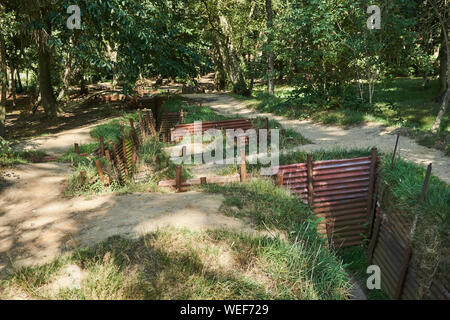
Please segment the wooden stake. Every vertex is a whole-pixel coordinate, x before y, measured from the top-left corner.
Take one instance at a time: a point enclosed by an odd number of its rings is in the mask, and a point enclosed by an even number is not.
[[[422,190],[421,196],[419,201],[420,205],[421,203],[422,205],[425,200],[426,194],[429,181],[431,174],[432,169],[432,165],[431,162],[428,166],[424,183]]]
[[[372,148],[371,153],[371,158],[369,182],[368,190],[367,211],[368,212],[366,212],[368,220],[371,215],[371,214],[373,207],[373,199],[374,201],[373,192],[375,180],[375,174],[377,159],[377,150],[376,148]]]
[[[282,172],[278,172],[277,175],[277,185],[278,187],[282,187],[283,185],[283,178],[284,176]]]
[[[408,244],[405,254],[403,258],[402,267],[400,275],[400,278],[396,289],[395,300],[399,300],[403,292],[404,285],[410,262],[412,254],[412,249],[410,244]]]
[[[103,157],[105,154],[104,139],[104,137],[102,136],[99,137],[100,141],[100,152]]]
[[[200,180],[200,184],[202,185],[206,184],[207,178],[205,177],[201,177]]]
[[[108,149],[105,150],[105,155],[108,161],[111,161],[111,158],[110,153]]]
[[[308,201],[310,206],[314,205],[313,204],[314,197],[313,178],[313,165],[312,156],[313,155],[309,154],[307,156],[307,171],[308,191]]]
[[[375,217],[376,221],[372,237],[370,242],[369,249],[369,258],[371,262],[373,258],[373,256],[374,250],[376,246],[378,239],[380,227],[382,220],[383,219],[381,214],[379,212],[378,207],[377,210]]]
[[[79,155],[80,154],[79,147],[78,143],[74,143],[74,145],[75,153]]]
[[[176,189],[179,193],[181,186],[181,178],[182,166],[180,165],[179,164],[176,168]]]
[[[100,178],[100,181],[104,184],[108,183],[107,182],[107,180],[104,175],[101,165],[100,160],[95,160],[96,167]]]
[[[391,167],[390,168],[392,171],[394,164],[395,158],[398,146],[398,145],[400,134],[397,134],[397,135],[394,151],[391,163]]]
[[[247,174],[246,169],[246,161],[245,148],[241,149],[241,165],[240,170],[241,168],[240,175],[240,182],[242,183],[246,181]]]

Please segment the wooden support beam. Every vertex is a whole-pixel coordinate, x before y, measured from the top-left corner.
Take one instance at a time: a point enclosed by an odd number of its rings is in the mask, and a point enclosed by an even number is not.
[[[245,182],[247,177],[246,166],[246,161],[245,148],[244,148],[242,149],[241,150],[241,158],[240,175],[240,181],[241,183]]]
[[[307,171],[308,191],[308,202],[311,207],[313,204],[314,197],[313,178],[313,163],[312,156],[311,154],[307,154]]]
[[[371,159],[369,175],[368,197],[367,204],[367,212],[366,214],[368,219],[371,217],[373,208],[374,195],[373,193],[375,181],[375,177],[377,160],[377,150],[376,148],[372,148],[371,153]]]
[[[282,172],[278,172],[277,175],[277,185],[278,187],[282,187],[283,185],[283,180],[284,176]]]
[[[105,154],[104,138],[103,136],[102,136],[99,137],[100,141],[100,153],[103,157]]]
[[[428,166],[424,182],[421,195],[419,202],[421,205],[425,201],[426,195],[427,190],[429,181],[431,174],[432,169],[432,165],[431,162]]]
[[[383,218],[379,211],[379,209],[378,207],[375,215],[375,219],[376,221],[373,233],[369,246],[369,251],[368,253],[370,261],[372,261],[373,257],[374,250],[376,246],[378,239],[381,223]]]
[[[404,285],[410,262],[412,254],[412,249],[410,244],[408,244],[402,263],[402,268],[400,274],[399,281],[397,285],[395,297],[395,301],[400,299],[403,292]]]
[[[398,146],[398,145],[400,134],[397,134],[397,136],[394,150],[392,158],[391,163],[390,169],[392,170],[394,165],[395,158]]]
[[[179,164],[176,168],[176,190],[179,191],[180,191],[181,183],[181,178],[182,166],[180,165]]]

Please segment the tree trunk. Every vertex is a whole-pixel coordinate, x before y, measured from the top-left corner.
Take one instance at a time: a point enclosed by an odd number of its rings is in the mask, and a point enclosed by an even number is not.
[[[16,88],[15,71],[14,66],[11,64],[10,68],[11,72],[11,91],[13,102],[13,108],[17,107],[16,106]]]
[[[0,108],[0,136],[5,136],[6,130],[5,126],[6,114],[6,90],[7,82],[6,51],[5,44],[3,38],[0,37],[0,81],[1,85]]]
[[[58,111],[57,102],[53,90],[51,79],[51,53],[48,47],[47,42],[49,36],[49,32],[43,28],[38,31],[38,55],[39,77],[39,85],[41,96],[42,101],[42,105],[48,117],[52,118],[58,116]]]
[[[446,19],[446,12],[442,13],[438,8],[434,1],[430,0],[430,4],[431,4],[436,15],[441,25],[443,41],[441,50],[444,50],[446,57],[445,65],[446,65],[445,71],[447,84],[446,85],[446,90],[442,102],[440,110],[433,125],[431,130],[435,133],[439,130],[442,119],[446,111],[450,97],[450,69],[449,71],[450,63],[450,53],[448,33],[448,23]],[[443,66],[441,66],[441,78],[443,74]],[[443,84],[443,77],[441,80],[441,84]]]
[[[271,30],[273,26],[273,17],[272,4],[272,0],[266,0],[267,21],[267,25],[269,30],[268,43],[269,48],[268,67],[268,93],[272,95],[274,94],[274,82],[273,78],[274,64],[274,57],[273,50],[271,47]]]
[[[20,73],[19,69],[17,67],[16,72],[17,76],[18,90],[17,92],[21,94],[23,93],[23,85],[21,80]]]
[[[444,34],[444,30],[442,30],[442,36],[441,34],[442,40],[441,47],[439,52],[440,62],[440,72],[439,76],[440,88],[440,92],[437,98],[439,102],[440,101],[444,101],[440,99],[442,99],[446,93],[448,84],[447,83],[447,79],[448,61],[447,46]]]
[[[71,56],[70,47],[65,61],[65,68],[63,78],[63,85],[61,90],[58,96],[57,100],[59,101],[63,99],[66,94],[69,87],[69,81],[71,69]]]
[[[437,131],[440,127],[441,122],[444,115],[448,106],[449,101],[450,97],[450,87],[448,87],[444,96],[443,99],[441,107],[436,119],[432,127],[432,132],[436,133]]]

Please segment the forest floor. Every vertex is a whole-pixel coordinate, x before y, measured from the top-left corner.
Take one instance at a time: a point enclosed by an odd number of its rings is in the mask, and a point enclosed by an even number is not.
[[[297,120],[262,112],[248,108],[244,102],[229,95],[212,93],[213,94],[193,94],[183,95],[183,97],[197,103],[202,103],[217,112],[224,115],[237,115],[250,118],[265,117],[276,120],[280,123],[287,129],[292,129],[298,131],[306,138],[312,141],[313,144],[299,146],[297,150],[308,152],[322,149],[325,150],[332,150],[338,148],[349,149],[360,148],[377,147],[380,152],[387,153],[393,152],[395,145],[396,135],[398,128],[385,126],[379,123],[371,122],[367,122],[360,126],[355,126],[348,128],[344,128],[337,126],[322,125],[309,120]],[[401,136],[398,149],[398,155],[405,160],[411,161],[424,166],[433,163],[433,173],[443,181],[450,184],[450,159],[441,151],[420,145],[410,138]]]

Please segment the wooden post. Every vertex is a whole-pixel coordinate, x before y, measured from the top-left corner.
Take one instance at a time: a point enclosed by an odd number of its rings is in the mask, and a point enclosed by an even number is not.
[[[78,143],[74,143],[74,145],[75,153],[79,155],[80,154],[79,147]]]
[[[181,186],[181,178],[182,166],[180,165],[179,164],[176,168],[176,189],[179,193]]]
[[[397,135],[394,151],[393,156],[391,161],[391,165],[390,169],[392,170],[394,165],[395,158],[398,146],[398,145],[400,134],[397,134]]]
[[[110,153],[108,149],[105,150],[105,155],[108,161],[111,161],[111,158]]]
[[[207,179],[206,181],[207,178],[205,177],[201,177],[200,180],[200,184],[202,185],[206,184]]]
[[[373,258],[373,256],[374,250],[376,246],[378,240],[379,232],[382,220],[383,219],[381,214],[380,214],[378,210],[377,209],[377,213],[375,217],[376,221],[373,234],[369,245],[369,258],[371,262]]]
[[[138,110],[139,119],[139,123],[141,130],[142,138],[144,139],[146,136],[146,128],[144,126],[143,119],[142,121],[142,116],[140,110]]]
[[[241,155],[240,178],[240,182],[242,183],[246,181],[246,175],[247,177],[246,168],[246,161],[245,148],[241,149]]]
[[[312,207],[313,205],[314,196],[313,179],[313,165],[312,156],[313,155],[309,154],[307,156],[307,171],[308,191],[308,201],[310,206]]]
[[[373,192],[375,180],[375,176],[377,159],[377,150],[376,148],[372,148],[371,153],[371,159],[369,175],[368,197],[367,204],[367,210],[366,214],[368,220],[371,215],[371,214],[373,207]]]
[[[180,105],[179,116],[179,124],[182,124],[184,120],[184,112],[182,106],[183,105]]]
[[[137,156],[137,152],[135,147],[133,147],[132,152],[132,165],[133,169],[136,168]]]
[[[268,132],[269,130],[269,121],[268,117],[265,117],[264,122],[265,120],[265,128]]]
[[[80,181],[81,185],[85,184],[87,182],[86,171],[80,171]]]
[[[277,175],[277,185],[278,187],[282,187],[283,185],[283,178],[284,176],[282,172],[278,172]]]
[[[286,136],[286,130],[284,129],[282,129],[281,132],[282,137],[285,138]]]
[[[422,205],[425,200],[427,189],[430,177],[431,175],[432,166],[431,162],[428,166],[424,183],[422,190],[421,196],[419,201],[420,205],[421,203]]]
[[[186,150],[186,146],[183,146],[181,150],[181,157],[184,157],[186,155],[187,151]]]
[[[102,136],[99,137],[100,141],[100,153],[103,157],[105,154],[104,138],[103,136]]]
[[[100,181],[104,184],[108,183],[107,182],[107,180],[105,176],[104,175],[101,165],[100,160],[95,160],[96,167],[100,178]]]
[[[395,297],[395,300],[399,300],[402,294],[406,277],[408,270],[412,254],[412,249],[410,244],[408,244],[405,254],[403,258],[402,267],[399,281],[397,285]]]
[[[132,131],[131,132],[132,139],[135,147],[139,148],[139,140],[134,126],[134,122],[133,119],[129,119],[130,126]]]

